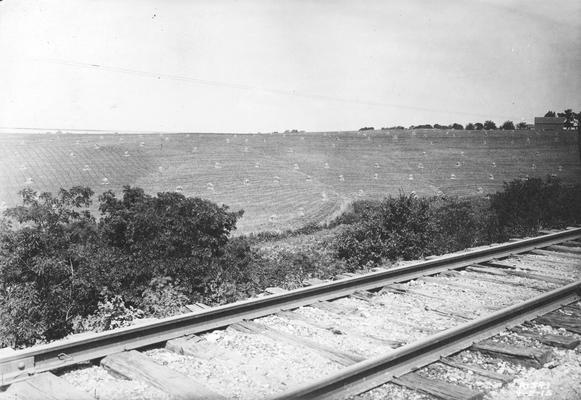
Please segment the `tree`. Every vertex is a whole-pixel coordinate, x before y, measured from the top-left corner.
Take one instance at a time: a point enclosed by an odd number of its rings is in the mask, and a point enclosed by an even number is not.
[[[463,130],[464,128],[461,124],[457,123],[453,123],[452,125],[452,129],[457,130]]]
[[[450,126],[437,124],[434,124],[433,127],[435,129],[450,129]]]
[[[488,130],[492,130],[497,129],[497,128],[496,124],[492,121],[491,120],[486,120],[483,126],[483,129]]]
[[[527,129],[528,126],[526,122],[523,121],[519,122],[516,126],[516,127],[518,130],[522,130]]]
[[[576,125],[576,120],[578,120],[578,115],[573,112],[572,109],[567,109],[562,113],[558,113],[558,117],[565,118],[564,127],[564,128],[569,130],[573,129]]]
[[[475,129],[478,130],[482,130],[484,129],[484,125],[482,123],[478,122],[473,125],[475,125]]]
[[[467,124],[465,129],[468,130],[474,130],[476,129],[474,124],[473,123],[469,123]]]
[[[142,189],[125,186],[120,200],[110,190],[99,197],[102,216],[98,223],[89,211],[93,191],[88,187],[75,187],[69,190],[61,189],[56,196],[27,189],[20,192],[23,202],[21,206],[7,209],[4,215],[20,226],[0,224],[0,346],[8,344],[31,344],[39,340],[59,338],[71,332],[74,320],[95,313],[102,300],[113,297],[131,307],[141,307],[160,290],[159,282],[172,282],[175,298],[187,298],[192,301],[223,301],[234,293],[240,276],[245,276],[249,248],[239,241],[232,245],[229,237],[243,211],[231,212],[225,207],[197,198],[188,198],[178,193],[159,193],[155,196],[146,195]],[[223,287],[225,282],[230,285],[229,293]]]
[[[32,343],[37,340],[58,338],[67,333],[73,316],[89,312],[92,305],[96,305],[99,290],[94,283],[86,280],[83,272],[88,266],[83,248],[97,236],[95,220],[87,209],[91,203],[92,189],[85,187],[74,187],[69,190],[61,189],[55,197],[50,193],[38,193],[29,188],[20,191],[23,205],[5,210],[5,215],[22,225],[19,229],[4,230],[0,237],[0,336],[11,336],[16,344]],[[23,325],[17,321],[25,321],[33,316],[36,320],[26,329],[20,329]]]
[[[513,122],[509,120],[507,120],[501,125],[501,129],[504,130],[515,130],[515,127]]]
[[[543,116],[546,117],[556,117],[556,113],[554,111],[550,111],[550,110]]]
[[[205,283],[215,271],[217,259],[224,256],[230,233],[235,228],[237,220],[243,215],[243,211],[229,212],[227,206],[219,206],[209,201],[198,198],[189,198],[174,192],[158,193],[156,197],[145,194],[143,189],[126,186],[123,189],[123,197],[118,200],[113,192],[109,191],[100,196],[100,210],[103,215],[99,223],[99,230],[103,240],[122,254],[128,273],[127,288],[134,288],[133,295],[137,296],[154,276],[168,276],[181,282],[188,290],[187,294],[193,296],[200,295],[206,288]],[[140,265],[139,271],[135,273],[133,265]]]

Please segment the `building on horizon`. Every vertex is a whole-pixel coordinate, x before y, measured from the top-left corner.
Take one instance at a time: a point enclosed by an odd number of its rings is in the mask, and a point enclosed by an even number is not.
[[[561,130],[564,128],[564,124],[566,119],[563,117],[535,117],[534,124],[535,130],[546,130],[550,131]]]

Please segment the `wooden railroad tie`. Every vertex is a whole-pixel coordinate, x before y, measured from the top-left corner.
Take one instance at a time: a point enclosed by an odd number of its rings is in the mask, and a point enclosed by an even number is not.
[[[143,354],[134,350],[109,355],[101,361],[101,365],[112,374],[126,379],[142,381],[161,390],[176,399],[186,399],[190,400],[199,399],[204,399],[221,400],[226,398],[211,390],[200,383],[185,375],[157,363]]]
[[[545,281],[545,277],[549,282],[554,283],[565,284],[570,282],[558,278],[550,277],[546,277],[545,275],[531,274],[522,271],[507,271],[507,272],[493,268],[471,266],[466,268],[467,271],[477,273],[483,275],[485,274],[489,276],[467,275],[465,276],[466,278],[518,287],[526,287],[541,291],[545,291],[550,290],[545,286],[534,283],[516,282],[500,278],[505,277],[515,276],[537,281]]]
[[[580,255],[581,255],[581,247],[574,247],[558,245],[553,245],[546,248],[546,250],[548,250],[567,254]]]
[[[484,287],[456,282],[428,276],[429,277],[424,277],[418,278],[418,280],[442,286],[449,286],[458,288],[464,290],[475,291],[477,292],[488,293],[489,289]]]
[[[543,333],[539,333],[532,331],[526,331],[520,327],[516,326],[518,327],[509,328],[510,331],[522,336],[536,340],[544,344],[555,347],[569,349],[573,349],[577,347],[581,342],[580,340],[572,336],[563,336],[551,334]]]
[[[474,391],[467,387],[449,383],[442,381],[425,378],[418,374],[413,372],[404,375],[398,378],[393,378],[391,382],[410,389],[426,393],[441,399],[450,400],[478,400],[484,398],[484,393]]]
[[[227,350],[215,343],[209,342],[196,335],[189,335],[167,341],[165,347],[167,349],[177,354],[184,355],[206,360],[211,360],[215,359],[220,360],[224,360],[241,361],[243,358],[241,354]]]
[[[288,319],[300,321],[303,324],[311,327],[329,331],[334,334],[341,335],[346,334],[351,336],[360,337],[371,339],[393,348],[397,348],[406,344],[406,342],[388,339],[367,333],[361,334],[357,332],[352,332],[337,328],[335,325],[323,324],[318,321],[314,321],[310,318],[294,312],[288,311],[282,311],[276,314],[277,316]]]
[[[8,399],[12,400],[16,399],[37,400],[96,400],[91,395],[67,382],[67,381],[49,372],[45,372],[31,377],[26,380],[11,384],[5,392],[0,392],[0,399]]]
[[[441,300],[441,298],[427,293],[411,289],[401,284],[394,283],[389,285],[384,286],[379,293],[385,292],[397,294],[403,294],[407,293],[431,299]]]
[[[517,269],[517,267],[513,265],[503,263],[503,262],[496,260],[489,260],[491,261],[487,261],[477,264],[473,264],[474,266],[486,268],[497,268],[503,270],[513,270]],[[519,269],[526,270],[530,270],[532,269],[525,268],[521,268]]]
[[[581,260],[581,254],[577,254],[560,252],[550,250],[540,249],[535,249],[530,251],[530,253],[540,255],[547,256],[551,256],[560,258],[569,259]]]
[[[336,305],[333,301],[325,301],[316,303],[310,305],[311,307],[319,309],[339,315],[343,315],[350,314],[358,310],[357,307],[346,308],[346,307]],[[394,323],[400,325],[408,326],[412,328],[417,330],[426,332],[430,334],[434,334],[438,332],[438,330],[432,328],[424,327],[418,325],[414,323],[398,319],[391,317],[385,317],[383,319]]]
[[[528,272],[523,270],[511,269],[505,269],[491,268],[487,266],[474,265],[466,268],[469,271],[482,273],[491,275],[500,276],[513,276],[520,277],[528,279],[535,280],[552,283],[560,285],[565,285],[571,282],[570,280],[559,278],[554,277],[547,275]]]
[[[535,349],[499,343],[475,343],[469,349],[485,353],[490,354],[496,357],[505,359],[509,361],[521,364],[528,367],[539,368],[552,359],[553,355],[552,350],[545,350]]]
[[[513,375],[508,375],[499,373],[485,369],[480,367],[454,361],[448,357],[444,357],[439,360],[440,363],[459,369],[467,371],[471,371],[475,374],[506,383],[511,382],[516,377]]]
[[[581,316],[578,314],[574,314],[570,316],[557,311],[555,311],[536,318],[536,322],[539,323],[552,326],[556,328],[562,328],[574,333],[581,334]]]
[[[577,240],[571,240],[573,241],[568,241],[560,243],[559,242],[559,246],[571,247],[576,248],[581,248],[581,242]]]
[[[365,360],[365,357],[355,354],[344,352],[336,349],[332,347],[320,344],[312,340],[304,338],[268,327],[268,326],[250,321],[243,321],[243,322],[232,324],[232,328],[243,333],[252,334],[258,334],[263,335],[275,341],[283,341],[295,346],[305,347],[315,351],[327,358],[342,365],[348,366],[356,363]]]

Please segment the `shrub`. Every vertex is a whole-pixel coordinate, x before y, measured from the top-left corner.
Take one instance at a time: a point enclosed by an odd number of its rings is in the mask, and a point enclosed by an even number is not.
[[[498,240],[499,235],[498,222],[496,216],[492,211],[488,200],[482,199],[461,200],[454,198],[439,199],[434,197],[431,202],[433,234],[428,250],[429,254],[442,254],[456,251],[470,247],[491,243]]]
[[[142,318],[145,315],[143,311],[127,305],[120,294],[111,297],[105,296],[103,300],[99,302],[95,313],[84,317],[77,316],[73,319],[72,326],[72,331],[77,332],[92,331],[99,332],[107,330],[130,326],[134,320]]]
[[[0,291],[0,348],[5,347],[17,347],[24,343],[32,344],[46,341],[45,332],[48,328],[46,319],[43,316],[43,307],[38,297],[33,283],[24,283],[26,284],[12,286]]]
[[[88,211],[92,192],[89,188],[75,187],[70,190],[61,189],[55,197],[49,193],[38,194],[30,189],[26,189],[20,192],[24,205],[6,210],[5,214],[20,224],[18,229],[3,230],[0,234],[0,286],[5,293],[23,293],[22,304],[15,296],[12,302],[3,302],[1,311],[5,316],[7,312],[14,322],[12,326],[21,326],[30,316],[30,312],[35,312],[34,326],[27,329],[12,329],[17,345],[31,343],[42,337],[50,340],[64,336],[69,332],[71,319],[76,315],[83,314],[93,309],[97,302],[97,297],[91,283],[82,273],[85,269],[85,260],[80,249],[96,237],[95,221]]]
[[[367,267],[377,265],[383,257],[394,261],[399,258],[408,259],[423,257],[435,228],[430,223],[430,204],[428,199],[420,199],[413,195],[400,194],[398,198],[388,197],[375,208],[368,208],[361,215],[362,222],[357,223],[350,229],[340,235],[334,246],[337,258],[345,260],[351,266]]]
[[[562,185],[558,178],[548,177],[545,182],[539,178],[524,180],[515,180],[504,184],[504,190],[492,195],[492,207],[498,216],[503,237],[532,235],[542,228],[561,228],[569,224],[575,224],[581,222],[581,185],[569,186]]]
[[[372,224],[358,223],[351,226],[340,234],[336,239],[333,246],[337,258],[346,262],[347,268],[350,272],[362,268],[372,268],[382,263],[383,255],[382,249],[384,244],[381,239],[379,232],[374,232]]]
[[[253,260],[252,267],[258,288],[263,288],[276,286],[288,289],[292,289],[303,286],[304,281],[311,278],[329,279],[347,270],[345,263],[334,258],[329,252],[311,248],[306,250],[292,249],[255,253],[256,258]]]
[[[378,212],[381,202],[376,200],[359,200],[350,204],[349,209],[345,211],[332,221],[329,223],[328,227],[335,227],[342,224],[351,225],[371,218]]]
[[[183,313],[185,306],[190,303],[189,298],[184,294],[185,289],[176,284],[171,277],[157,277],[152,279],[147,289],[143,292],[142,296],[141,309],[143,309],[146,315],[158,318],[171,316]]]
[[[238,293],[236,282],[246,279],[233,274],[238,264],[228,270],[218,261],[233,262],[229,236],[242,212],[229,212],[227,208],[198,198],[189,198],[177,193],[160,193],[156,196],[148,196],[139,188],[125,187],[120,200],[110,191],[100,197],[100,209],[103,215],[98,224],[89,211],[93,192],[90,188],[75,187],[69,190],[61,189],[55,197],[50,193],[38,194],[29,188],[21,191],[23,205],[6,210],[5,215],[20,225],[11,229],[4,220],[0,228],[0,289],[4,295],[0,304],[0,314],[3,320],[3,337],[11,338],[17,345],[30,344],[38,340],[53,340],[67,335],[73,328],[73,321],[92,314],[95,326],[112,327],[107,318],[109,311],[113,321],[143,306],[154,316],[175,312],[168,303],[174,301],[181,303],[188,297],[192,299],[210,298],[219,301],[236,296],[224,290],[215,295],[213,283],[224,281],[223,287],[235,282],[233,292]],[[237,250],[242,253],[250,250],[247,246]],[[21,300],[13,293],[25,293]],[[161,284],[167,278],[173,283]],[[37,317],[31,320],[31,312]],[[24,321],[35,321],[28,325]]]

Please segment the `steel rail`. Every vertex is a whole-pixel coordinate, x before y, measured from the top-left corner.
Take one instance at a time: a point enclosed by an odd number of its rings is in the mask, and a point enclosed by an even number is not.
[[[284,310],[293,309],[320,301],[335,299],[346,296],[358,290],[367,290],[398,282],[403,282],[425,276],[434,274],[520,253],[574,239],[581,238],[581,228],[572,228],[563,231],[460,253],[446,255],[426,261],[417,262],[410,265],[298,289],[270,296],[238,302],[201,311],[162,319],[151,323],[119,329],[28,348],[0,357],[0,387],[25,378],[29,375],[103,357],[116,352],[140,348],[159,343],[178,337],[224,327],[243,320],[257,318]]]
[[[399,376],[437,361],[442,357],[448,356],[469,347],[475,342],[490,337],[508,327],[516,325],[581,299],[581,280],[574,283],[547,293],[517,305],[506,308],[492,314],[447,330],[417,342],[401,347],[386,355],[358,363],[348,367],[332,375],[271,398],[276,400],[297,399],[345,399],[359,394],[386,383]]]

